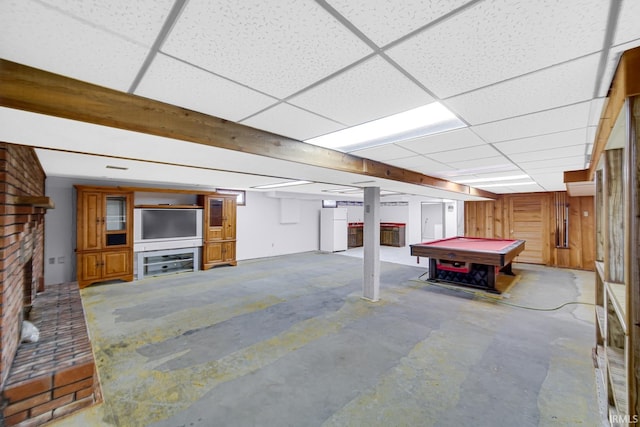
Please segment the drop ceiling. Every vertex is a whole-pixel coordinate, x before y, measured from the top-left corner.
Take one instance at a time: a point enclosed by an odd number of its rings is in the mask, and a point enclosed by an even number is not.
[[[50,72],[174,105],[302,141],[438,101],[465,123],[465,128],[358,150],[350,154],[455,182],[466,181],[495,193],[564,191],[563,171],[588,168],[596,127],[621,52],[640,45],[640,2],[633,0],[582,0],[521,2],[510,0],[459,1],[281,0],[273,1],[197,0],[78,1],[68,0],[1,0],[0,5],[0,58]],[[290,180],[307,180],[313,183],[290,188],[297,193],[334,195],[366,186],[379,186],[383,191],[439,198],[475,199],[448,191],[340,171],[0,107],[0,139],[4,141],[34,146],[48,176],[135,182],[151,184],[249,189],[255,186]]]

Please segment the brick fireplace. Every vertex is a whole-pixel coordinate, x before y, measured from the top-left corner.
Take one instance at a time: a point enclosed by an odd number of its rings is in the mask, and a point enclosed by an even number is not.
[[[36,426],[100,401],[100,389],[89,339],[77,282],[47,286],[44,290],[44,220],[47,209],[53,207],[53,203],[45,196],[45,175],[33,148],[9,143],[0,143],[0,225],[2,229],[0,259],[0,415],[0,425],[13,425]],[[30,320],[40,331],[40,340],[36,343],[20,343],[22,320]]]

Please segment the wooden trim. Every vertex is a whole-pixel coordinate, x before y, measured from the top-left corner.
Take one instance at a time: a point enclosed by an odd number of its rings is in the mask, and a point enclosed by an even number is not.
[[[17,109],[180,140],[319,167],[392,180],[490,199],[498,198],[494,193],[371,160],[305,143],[190,110],[80,81],[5,60],[0,60],[0,106]]]
[[[611,88],[606,105],[603,109],[599,123],[590,162],[588,180],[589,181],[593,180],[601,156],[605,149],[612,129],[624,104],[626,98],[630,96],[640,95],[640,79],[636,76],[640,75],[640,47],[626,51],[622,56],[612,82]]]
[[[630,332],[629,337],[630,350],[627,371],[629,381],[628,385],[629,405],[629,415],[638,415],[640,411],[640,404],[638,394],[640,387],[640,374],[636,371],[640,365],[640,268],[638,261],[640,257],[640,197],[638,193],[640,189],[640,96],[629,97],[629,139],[627,147],[627,191],[628,203],[627,210],[628,219],[627,236],[629,244],[625,255],[628,268],[625,279],[628,287],[627,296],[627,309]]]
[[[54,209],[55,205],[53,201],[48,197],[44,196],[7,196],[7,203],[11,204],[20,205],[27,205],[35,207],[50,209]]]
[[[589,178],[589,169],[585,169],[583,170],[564,171],[563,176],[563,183],[584,182],[588,182],[593,180]]]

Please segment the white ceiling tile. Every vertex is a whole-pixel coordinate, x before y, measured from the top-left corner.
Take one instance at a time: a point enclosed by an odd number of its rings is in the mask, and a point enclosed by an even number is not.
[[[459,149],[475,146],[486,145],[484,141],[474,133],[467,128],[445,132],[395,143],[398,145],[420,154],[426,154]]]
[[[540,171],[554,171],[573,170],[584,169],[584,156],[572,156],[574,157],[569,157],[545,160],[544,162],[537,161],[525,162],[520,162],[519,166],[523,168],[526,172],[537,173]]]
[[[534,151],[535,147],[530,147],[534,150],[521,153],[507,155],[511,160],[517,163],[535,161],[545,161],[551,159],[579,156],[580,155],[585,155],[586,151],[586,144],[579,145],[576,145],[551,149],[539,150]]]
[[[450,163],[478,159],[495,157],[500,154],[493,147],[486,145],[476,146],[429,154],[428,157],[434,160],[445,163]]]
[[[238,121],[261,110],[277,102],[277,100],[197,68],[163,55],[159,53],[154,60],[135,92],[138,95],[158,100],[192,110],[233,121]]]
[[[592,99],[600,55],[596,54],[514,79],[452,98],[448,99],[445,104],[470,124],[475,125],[523,115],[586,101]]]
[[[0,26],[2,33],[0,40],[0,57],[5,59],[103,86],[123,91],[127,90],[133,81],[148,52],[148,48],[83,21],[70,17],[39,3],[24,1],[16,1],[4,6],[0,15]]]
[[[563,179],[564,173],[563,171],[559,171],[554,169],[547,171],[542,169],[533,172],[529,174],[531,178],[538,182],[542,185],[550,183],[556,182]]]
[[[601,97],[603,98],[596,98],[590,101],[589,120],[587,125],[597,127],[599,123],[604,107],[606,104],[607,98]]]
[[[532,184],[530,185],[525,185],[509,187],[505,187],[505,190],[508,190],[509,193],[515,193],[534,192],[538,192],[549,191],[537,184]],[[493,190],[496,188],[490,188],[487,190]]]
[[[328,3],[344,16],[370,39],[379,46],[383,46],[411,32],[428,24],[468,2],[470,0],[449,0],[445,2],[428,0],[409,0],[379,1],[373,2],[369,0],[329,0]]]
[[[469,160],[448,163],[450,164],[448,165],[458,170],[458,174],[476,174],[494,171],[506,171],[517,170],[517,167],[511,162],[503,156],[495,156],[497,157],[484,158]]]
[[[492,143],[529,137],[586,127],[591,104],[590,102],[583,102],[577,104],[499,121],[474,126],[470,129],[476,133],[485,140]]]
[[[622,0],[622,5],[620,10],[619,17],[614,38],[614,45],[619,45],[633,40],[640,39],[640,3],[636,0]]]
[[[370,48],[316,3],[291,0],[268,2],[256,0],[244,1],[240,4],[235,0],[217,0],[211,1],[189,2],[162,48],[167,53],[268,94],[282,98],[290,95],[372,53]]]
[[[550,149],[587,143],[587,128],[582,128],[568,131],[520,139],[493,144],[497,149],[506,155],[509,155],[531,151]]]
[[[433,98],[382,58],[376,56],[301,94],[292,98],[288,102],[347,125],[352,126],[415,108],[433,102]]]
[[[134,1],[126,0],[93,1],[63,0],[40,0],[51,8],[69,15],[80,21],[87,22],[100,29],[121,35],[149,47],[154,43],[160,30],[164,24],[173,5],[174,0],[138,0]]]
[[[442,172],[453,170],[453,168],[451,167],[427,158],[423,156],[415,156],[399,159],[389,160],[385,162],[391,165],[411,170],[429,175],[435,175]]]
[[[304,140],[342,129],[344,126],[291,105],[283,103],[266,110],[241,122],[243,124],[252,127],[264,130],[291,138],[300,140]]]
[[[370,159],[384,162],[388,162],[389,160],[406,158],[417,155],[413,152],[405,149],[394,144],[387,144],[366,149],[353,151],[350,154]]]
[[[601,0],[571,0],[559,2],[554,0],[543,0],[532,2],[515,2],[511,0],[494,0],[484,2],[434,26],[388,51],[389,55],[442,99],[508,79],[601,50],[604,37],[608,11],[608,3]]]

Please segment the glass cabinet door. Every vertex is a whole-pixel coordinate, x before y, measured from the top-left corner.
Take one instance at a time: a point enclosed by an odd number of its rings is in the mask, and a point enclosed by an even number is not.
[[[126,196],[114,195],[109,195],[105,197],[105,218],[104,225],[106,233],[105,235],[106,239],[105,244],[107,246],[118,246],[127,244],[127,220],[127,206],[128,200]]]
[[[223,199],[210,199],[209,204],[209,227],[222,227],[223,221]]]
[[[106,220],[105,224],[107,232],[112,231],[122,231],[126,230],[127,215],[126,214],[127,210],[126,197],[120,196],[106,196]]]

